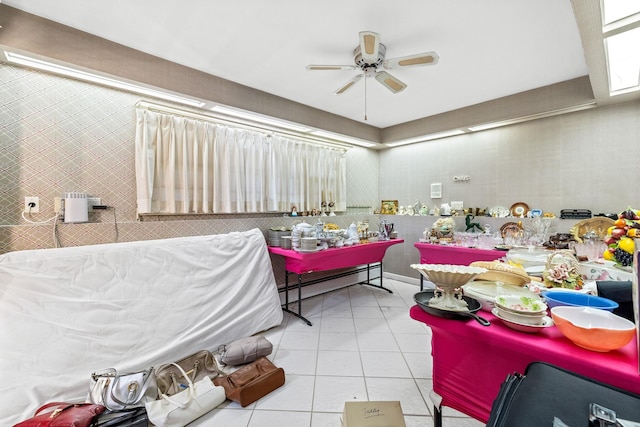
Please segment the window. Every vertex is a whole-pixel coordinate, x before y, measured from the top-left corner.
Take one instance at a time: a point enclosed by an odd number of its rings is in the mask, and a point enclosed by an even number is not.
[[[135,151],[138,214],[201,214],[236,213],[289,212],[294,205],[300,210],[320,209],[322,202],[334,202],[336,211],[346,210],[346,167],[345,150],[326,146],[284,135],[231,126],[211,120],[200,120],[138,108],[135,113],[137,117]]]

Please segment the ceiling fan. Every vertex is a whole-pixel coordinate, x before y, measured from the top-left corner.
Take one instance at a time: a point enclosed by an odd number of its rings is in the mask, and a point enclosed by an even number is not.
[[[322,71],[333,70],[361,70],[361,72],[339,88],[334,93],[338,95],[342,94],[352,87],[362,78],[372,77],[392,92],[397,93],[405,89],[408,85],[384,70],[399,69],[409,67],[433,65],[437,64],[439,57],[435,52],[428,52],[390,59],[385,59],[386,47],[381,41],[379,34],[371,31],[361,31],[359,35],[360,43],[354,50],[354,59],[355,65],[308,65],[305,69]],[[384,69],[379,72],[379,68]]]

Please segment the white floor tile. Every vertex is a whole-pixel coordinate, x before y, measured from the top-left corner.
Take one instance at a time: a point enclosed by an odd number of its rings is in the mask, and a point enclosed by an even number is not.
[[[353,318],[373,318],[380,319],[385,318],[379,306],[353,306],[352,308]]]
[[[357,318],[353,319],[355,326],[355,330],[359,333],[363,332],[376,333],[391,333],[391,330],[388,325],[385,319],[365,319]]]
[[[323,319],[321,327],[321,332],[324,333],[328,332],[339,333],[351,333],[355,332],[354,319],[351,317],[347,318],[337,317],[328,317]]]
[[[383,334],[362,332],[357,334],[357,338],[360,351],[393,351],[398,352],[399,348],[393,335],[394,334]]]
[[[414,353],[406,352],[402,354],[412,374],[413,378],[432,378],[432,358],[430,354],[422,353]]]
[[[360,353],[351,351],[340,351],[322,350],[318,352],[317,370],[316,371],[317,375],[353,376],[363,376],[363,371],[362,364],[360,358]]]
[[[313,399],[313,391],[315,380],[314,376],[286,374],[285,385],[273,391],[256,402],[255,409],[287,411],[311,411]]]
[[[299,427],[309,426],[311,422],[311,412],[291,412],[255,410],[248,426],[249,427],[282,426],[301,426]]]
[[[320,332],[319,350],[355,351],[359,350],[356,332],[346,332],[342,333],[330,332]]]
[[[311,427],[337,427],[341,426],[341,418],[342,414],[340,413],[313,412],[312,414]]]
[[[365,377],[384,377],[407,378],[411,378],[411,373],[401,353],[399,352],[360,352]]]
[[[221,427],[248,427],[253,411],[253,409],[219,409],[217,408],[207,414],[189,424],[189,427],[208,427],[212,426]]]
[[[275,354],[273,361],[276,366],[286,366],[286,374],[307,375],[315,375],[316,371],[317,355],[317,350],[301,350],[279,349]]]
[[[315,386],[313,405],[313,412],[331,412],[342,413],[345,401],[365,401],[369,400],[366,392],[365,382],[363,377],[317,376]]]
[[[281,349],[304,350],[318,350],[319,332],[315,331],[307,332],[292,331],[288,330],[283,335],[279,347]]]

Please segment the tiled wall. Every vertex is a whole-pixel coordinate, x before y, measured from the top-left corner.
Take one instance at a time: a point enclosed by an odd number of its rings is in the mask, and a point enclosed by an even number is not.
[[[136,218],[134,162],[135,106],[140,96],[0,63],[0,253],[16,250],[54,247],[53,223],[31,224],[21,217],[25,196],[37,196],[40,200],[40,213],[31,215],[31,221],[42,221],[53,217],[53,199],[68,191],[81,191],[102,199],[111,209],[91,213],[87,224],[58,224],[56,228],[61,246],[68,246],[154,239],[192,235],[225,233],[258,227],[264,231],[273,226],[291,225],[293,219],[275,215],[224,215],[189,217],[144,217],[143,222]],[[349,206],[373,206],[377,203],[377,153],[364,149],[354,148],[348,152],[348,177],[347,202]],[[347,226],[355,217],[348,215],[335,219],[342,226]],[[364,213],[356,218],[367,217]]]

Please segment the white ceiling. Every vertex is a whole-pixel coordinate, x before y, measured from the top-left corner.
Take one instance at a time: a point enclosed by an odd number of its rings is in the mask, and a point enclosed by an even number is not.
[[[114,0],[99,2],[83,0],[3,0],[4,4],[78,29],[153,55],[287,99],[377,127],[383,128],[582,76],[589,74],[578,28],[570,0],[396,0],[392,1],[370,0],[238,0]],[[364,121],[365,103],[365,85],[363,81],[343,95],[333,95],[334,91],[358,73],[354,71],[306,71],[307,64],[353,64],[353,50],[358,44],[358,31],[377,31],[387,47],[387,59],[433,50],[441,57],[438,65],[391,71],[393,75],[408,84],[407,90],[394,95],[373,79],[367,79],[366,105],[368,120]]]

